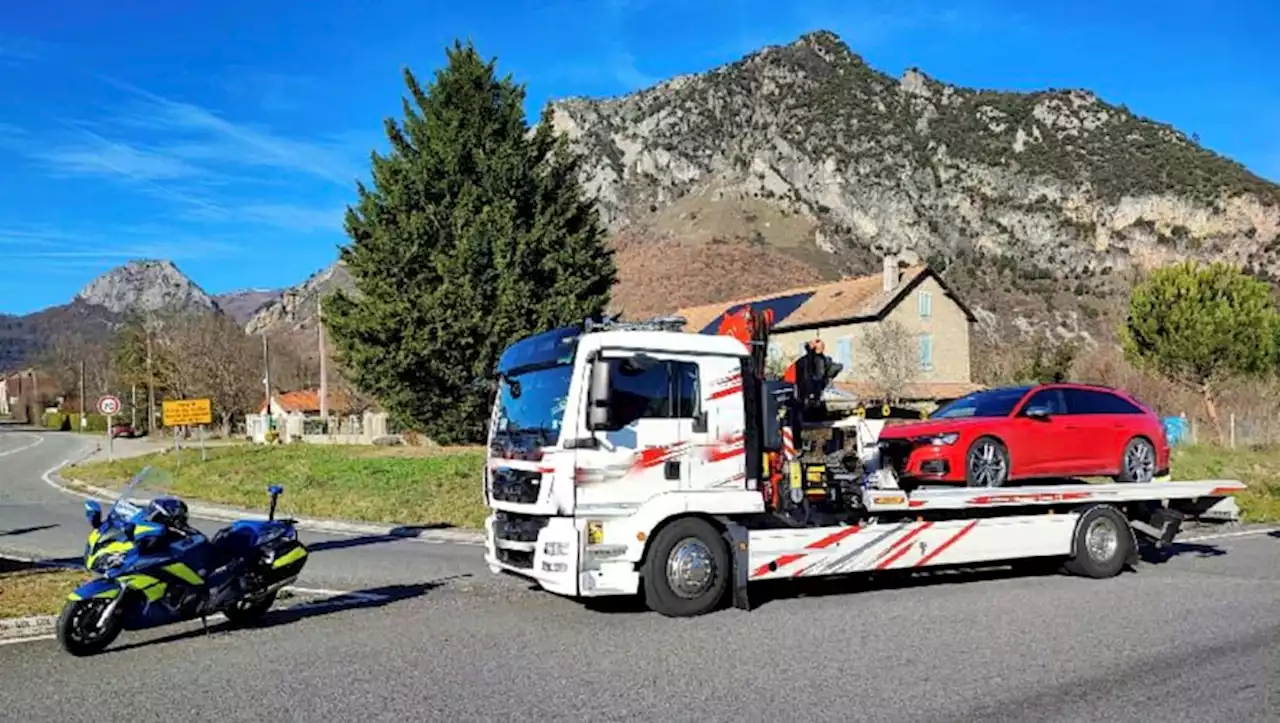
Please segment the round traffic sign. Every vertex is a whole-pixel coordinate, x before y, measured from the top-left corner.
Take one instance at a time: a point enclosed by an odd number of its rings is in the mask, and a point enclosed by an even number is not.
[[[119,412],[121,408],[121,402],[117,397],[108,395],[103,397],[98,400],[98,411],[105,416],[112,416]]]

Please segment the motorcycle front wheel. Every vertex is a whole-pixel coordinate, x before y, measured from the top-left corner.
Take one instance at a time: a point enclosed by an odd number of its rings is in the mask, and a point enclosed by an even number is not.
[[[121,631],[119,616],[113,614],[103,625],[99,626],[99,621],[103,611],[112,600],[99,598],[92,598],[86,600],[68,601],[64,607],[57,622],[56,635],[64,650],[74,656],[86,656],[99,653],[114,641]]]

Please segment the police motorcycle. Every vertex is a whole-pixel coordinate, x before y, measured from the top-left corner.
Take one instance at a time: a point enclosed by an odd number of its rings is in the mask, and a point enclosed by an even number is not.
[[[86,500],[85,511],[90,527],[83,566],[97,576],[70,593],[57,622],[56,635],[64,650],[75,656],[93,655],[107,648],[123,630],[143,630],[221,613],[236,625],[252,622],[268,612],[281,588],[295,582],[307,559],[307,548],[297,539],[296,520],[274,518],[282,486],[269,485],[270,505],[267,520],[238,520],[208,538],[189,523],[187,506],[179,498],[161,495],[147,502],[134,499],[145,487],[166,488],[167,473],[148,467],[138,473],[105,513],[98,501]]]

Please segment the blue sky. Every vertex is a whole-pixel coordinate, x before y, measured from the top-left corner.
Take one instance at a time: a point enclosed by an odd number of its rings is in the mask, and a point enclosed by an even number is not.
[[[817,28],[832,29],[874,66],[895,76],[913,65],[946,82],[993,88],[1086,87],[1139,113],[1172,123],[1266,177],[1280,181],[1280,87],[1274,43],[1280,35],[1280,5],[1266,0],[1022,2],[861,2],[857,0],[561,0],[483,3],[223,0],[192,9],[153,0],[57,0],[46,3],[9,3],[0,24],[0,312],[23,313],[69,300],[90,278],[132,257],[170,258],[210,293],[294,284],[335,259],[343,208],[354,199],[354,180],[366,175],[370,150],[383,147],[382,120],[400,109],[402,65],[428,78],[455,37],[471,37],[480,51],[528,86],[531,114],[551,97],[619,95],[678,73],[701,71]]]

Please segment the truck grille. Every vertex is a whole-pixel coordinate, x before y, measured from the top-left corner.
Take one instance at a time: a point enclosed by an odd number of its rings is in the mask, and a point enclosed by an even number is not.
[[[493,524],[493,529],[496,557],[502,562],[525,570],[533,567],[535,545],[540,530],[548,524],[549,518],[515,513],[496,512]]]
[[[492,498],[497,501],[508,502],[520,504],[532,504],[537,502],[541,479],[541,472],[520,470],[502,467],[490,470],[490,488]]]
[[[495,538],[517,542],[536,542],[540,530],[548,524],[548,518],[539,516],[502,512],[495,512],[494,529]]]

